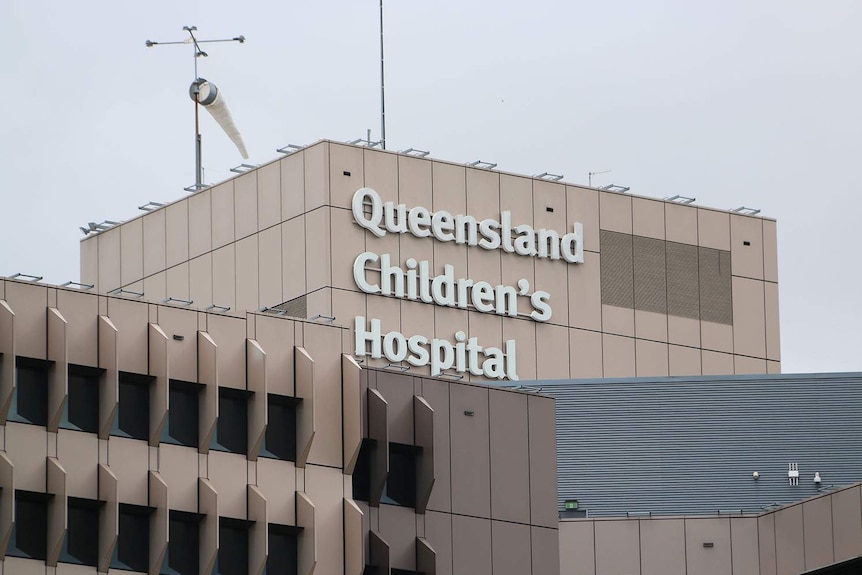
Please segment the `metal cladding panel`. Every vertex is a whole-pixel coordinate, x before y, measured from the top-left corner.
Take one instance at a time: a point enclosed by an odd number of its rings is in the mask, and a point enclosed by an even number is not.
[[[541,388],[541,393],[556,398],[559,510],[566,499],[576,499],[589,516],[619,516],[628,513],[675,514],[714,514],[718,512],[761,512],[772,505],[792,503],[819,493],[818,488],[839,487],[862,479],[862,373],[843,374],[715,376],[521,382]],[[788,463],[799,464],[799,485],[788,485]],[[822,474],[821,486],[814,483],[814,472]],[[752,475],[757,470],[760,478],[755,481]]]

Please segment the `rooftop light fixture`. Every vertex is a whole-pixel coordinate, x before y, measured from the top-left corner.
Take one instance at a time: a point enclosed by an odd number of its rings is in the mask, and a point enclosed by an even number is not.
[[[405,372],[409,370],[410,368],[409,366],[405,366],[400,364],[391,363],[387,363],[383,368],[384,369],[399,370],[397,371]]]
[[[194,303],[193,300],[188,300],[184,299],[176,298],[170,296],[161,300],[161,303],[167,303],[165,304],[174,303],[178,303],[184,306],[189,306]]]
[[[420,150],[413,148],[410,148],[403,150],[399,153],[406,155],[423,158],[429,155],[431,151],[426,151]]]
[[[479,160],[475,160],[477,161],[467,163],[466,165],[470,167],[474,167],[482,169],[492,170],[497,167],[497,163],[492,163]]]
[[[246,173],[256,168],[258,166],[244,163],[229,169],[231,170],[229,171],[240,174]]]
[[[614,184],[610,184],[605,186],[599,187],[600,190],[609,191],[619,193],[624,193],[630,190],[630,187],[622,186]]]
[[[754,215],[759,214],[761,210],[759,209],[750,208],[745,206],[739,206],[741,207],[729,210],[734,213],[738,213],[744,215]]]
[[[167,204],[156,202],[150,201],[143,205],[138,207],[138,209],[147,212],[152,211],[161,207],[163,207]]]
[[[669,202],[681,204],[689,204],[693,203],[696,199],[695,197],[688,197],[680,195],[675,195],[670,197],[664,198],[664,200]]]
[[[277,148],[276,151],[280,153],[285,155],[289,155],[301,150],[306,146],[299,145],[289,144],[281,148]]]
[[[107,295],[122,295],[120,296],[126,295],[131,296],[137,299],[142,298],[145,294],[142,292],[136,292],[131,290],[127,290],[122,288],[116,288],[116,289],[109,291]]]
[[[546,172],[542,172],[544,173],[534,175],[533,177],[536,178],[551,181],[557,182],[563,179],[564,175],[560,174],[560,175],[553,174]]]
[[[18,278],[36,283],[42,280],[44,276],[38,276],[27,274],[21,273],[17,273],[9,277],[9,279],[18,279]]]
[[[107,220],[100,223],[89,222],[86,227],[79,227],[79,228],[85,236],[91,233],[96,233],[104,231],[109,229],[119,224],[118,222]]]
[[[59,287],[72,287],[83,290],[89,290],[94,288],[94,284],[86,284],[72,281],[68,281],[64,283]]]

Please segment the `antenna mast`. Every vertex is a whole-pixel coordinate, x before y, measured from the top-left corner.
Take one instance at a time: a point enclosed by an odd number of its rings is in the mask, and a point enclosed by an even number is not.
[[[207,43],[234,42],[245,43],[245,37],[241,35],[233,38],[204,40],[198,40],[194,34],[197,30],[196,26],[184,26],[183,30],[189,33],[189,38],[182,41],[158,42],[147,40],[145,43],[146,47],[151,47],[159,45],[177,45],[181,44],[192,45],[194,50],[194,75],[193,86],[199,81],[198,70],[198,57],[208,57],[207,53],[201,49],[200,44]],[[196,162],[194,192],[203,188],[202,145],[199,124],[199,109],[200,103],[197,98],[193,98],[195,109],[195,164]]]
[[[381,146],[385,151],[386,147],[385,116],[385,93],[384,70],[384,30],[383,7],[383,0],[380,0],[379,4],[380,12],[380,60],[381,96]]]

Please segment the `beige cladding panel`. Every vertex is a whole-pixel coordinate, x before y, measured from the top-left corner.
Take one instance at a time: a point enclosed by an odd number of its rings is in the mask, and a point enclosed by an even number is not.
[[[140,282],[127,287],[134,292],[143,292],[145,297],[145,301],[157,302],[167,298],[166,272],[160,272],[144,279],[142,286]]]
[[[598,332],[575,329],[570,329],[569,333],[570,357],[570,378],[597,378],[602,377],[603,371],[602,346],[602,334]]]
[[[755,279],[764,279],[764,271],[763,220],[759,218],[736,215],[730,216],[732,264],[733,275],[742,276]]]
[[[702,370],[701,365],[701,350],[694,348],[673,345],[669,345],[669,376],[694,375],[701,375]]]
[[[305,215],[305,252],[306,290],[310,292],[325,286],[331,285],[330,238],[330,214],[328,209],[318,209]]]
[[[321,414],[339,414],[341,410],[341,348],[337,342],[333,345],[333,328],[312,323],[307,323],[303,325],[304,335],[304,347],[314,361],[315,411]],[[308,462],[338,468],[342,466],[342,419],[336,415],[331,417],[320,417],[315,420],[316,431],[313,445]],[[341,509],[339,504],[339,515]]]
[[[531,554],[530,526],[526,525],[499,521],[491,521],[492,538],[491,547],[493,551],[493,575],[524,575],[532,573]]]
[[[665,202],[640,198],[633,198],[632,203],[633,227],[633,234],[639,236],[664,240],[666,236],[665,227]]]
[[[544,288],[537,288],[535,281],[534,262],[529,258],[508,253],[500,252],[501,264],[501,283],[504,285],[517,286],[520,279],[525,279],[529,282],[531,290],[540,289]],[[518,297],[518,314],[528,314],[533,311],[528,299],[524,297]],[[559,294],[557,297],[562,297],[565,293],[558,290]],[[438,255],[435,247],[435,254],[439,257],[443,256],[442,252]]]
[[[168,488],[170,507],[177,510],[189,512],[198,512],[197,496],[198,492],[199,458],[198,450],[186,447],[162,443],[159,447],[159,472],[163,481],[167,484]]]
[[[775,511],[775,547],[777,567],[777,575],[795,575],[799,572],[798,567],[805,564],[804,530],[803,505],[797,505]]]
[[[200,309],[205,309],[213,303],[213,277],[212,254],[207,253],[189,261],[189,298],[195,302],[194,306]]]
[[[230,180],[211,189],[211,215],[212,249],[214,250],[231,243],[236,240],[235,227],[234,180]]]
[[[499,250],[488,251],[481,249],[471,249],[467,251],[467,273],[464,277],[471,279],[475,282],[482,281],[488,282],[493,286],[500,285],[502,280],[502,264],[501,259],[505,253]],[[407,238],[402,238],[402,246],[404,245]],[[546,287],[538,287],[535,289],[546,289]],[[540,283],[540,285],[547,286],[547,283]],[[405,252],[405,254],[409,253],[413,256],[413,252]],[[456,280],[461,278],[456,275]],[[439,266],[441,272],[443,266]],[[518,301],[518,307],[522,307]]]
[[[197,382],[197,341],[196,334],[198,327],[198,312],[193,310],[174,308],[165,306],[159,308],[158,324],[169,338],[168,346],[169,354],[170,378],[191,382]]]
[[[236,269],[236,309],[241,312],[260,308],[259,300],[258,277],[259,235],[254,235],[237,241],[235,245]]]
[[[330,143],[329,150],[330,157],[329,168],[331,205],[341,207],[350,207],[353,194],[365,185],[363,150],[361,148]]]
[[[498,391],[493,391],[489,394],[490,420],[491,505],[492,518],[507,521],[530,524],[530,463],[527,395]]]
[[[468,312],[469,329],[467,333],[468,337],[477,338],[479,345],[486,349],[491,347],[495,347],[505,352],[502,327],[504,319],[497,315],[473,312]],[[484,377],[478,376],[470,375],[471,380],[477,380],[484,381]],[[479,355],[480,361],[483,356]]]
[[[436,553],[436,575],[451,575],[453,571],[452,515],[445,513],[441,513],[428,511],[425,516],[425,537],[434,549]]]
[[[518,320],[514,321],[502,321],[502,337],[503,341],[513,339],[517,342],[516,347],[517,371],[518,375],[521,380],[529,380],[536,379],[537,368],[536,359],[536,322],[524,320]]]
[[[236,309],[236,259],[235,244],[231,243],[223,247],[212,252],[212,292],[213,304],[221,306],[228,307],[232,310]]]
[[[734,353],[761,358],[766,358],[766,337],[764,290],[764,283],[760,281],[737,277],[733,277],[733,349]]]
[[[189,263],[185,262],[168,269],[165,273],[165,278],[166,282],[165,286],[167,297],[182,300],[190,300],[190,284]],[[194,307],[199,307],[198,302]]]
[[[775,514],[768,514],[757,518],[757,530],[759,546],[760,575],[777,575],[777,558]]]
[[[452,515],[453,565],[453,575],[492,575],[492,545],[491,522],[473,517]]]
[[[218,375],[218,386],[237,389],[246,389],[246,325],[244,320],[220,315],[210,314],[207,319],[207,332],[218,347],[217,357]]]
[[[602,331],[606,333],[634,337],[635,333],[635,315],[634,310],[628,307],[620,307],[608,305],[601,305],[602,321]]]
[[[335,248],[331,253],[331,260],[332,276],[331,283],[333,287],[352,290],[358,289],[353,276],[353,265],[356,258],[367,249],[379,255],[373,244],[366,247],[366,237],[375,238],[370,234],[366,234],[365,230],[355,223],[351,212],[343,209],[330,209],[330,219],[333,233]],[[406,271],[403,262],[393,261],[391,265],[397,266]],[[370,263],[365,266],[379,269],[380,261],[376,263]],[[409,253],[413,258],[418,254]],[[402,243],[408,238],[404,237]]]
[[[466,214],[466,167],[437,162],[432,162],[432,176],[433,182],[432,195],[433,203],[430,208],[432,212],[443,210],[448,211],[453,214]]]
[[[862,555],[862,486],[858,486],[843,490],[832,495],[832,530],[834,538],[834,558],[836,562],[842,561]]]
[[[378,508],[379,520],[379,534],[389,544],[390,558],[390,564],[393,569],[400,569],[414,572],[416,568],[416,535],[417,517],[413,509],[390,505],[382,505]]]
[[[569,343],[568,339],[569,331],[566,327],[539,322],[536,326],[536,355],[537,379],[564,379],[569,377]]]
[[[763,255],[764,277],[765,281],[778,282],[778,265],[777,242],[777,225],[775,221],[769,220],[762,220],[763,234]]]
[[[728,213],[707,209],[703,209],[697,208],[698,228],[698,245],[725,251],[730,250],[730,217]]]
[[[535,269],[535,282],[534,291],[544,291],[551,294],[550,302],[553,312],[549,322],[563,326],[569,326],[568,291],[568,273],[567,268],[576,265],[545,259],[536,259],[534,263]]]
[[[528,397],[529,444],[530,458],[530,486],[531,524],[556,529],[558,525],[557,500],[557,467],[555,413],[555,401],[551,398],[532,395]]]
[[[635,350],[636,358],[636,372],[638,377],[661,377],[669,375],[668,344],[645,340],[636,340],[636,346]]]
[[[112,436],[108,442],[108,463],[112,472],[117,476],[118,498],[120,502],[144,506],[148,504],[148,487],[149,449],[148,442],[127,438]]]
[[[284,301],[289,301],[306,293],[306,273],[305,232],[305,217],[301,216],[285,222],[282,226],[282,249],[283,265],[282,270],[283,276],[282,285]]]
[[[698,221],[696,208],[666,202],[664,205],[665,209],[665,219],[666,239],[671,242],[697,245],[698,241]]]
[[[27,486],[27,490],[44,492],[46,488],[47,433],[45,428],[28,424],[8,422],[5,427],[5,448],[6,454],[14,466],[14,480],[16,486]]]
[[[734,373],[739,374],[766,374],[768,370],[767,361],[763,359],[747,357],[746,356],[734,355]]]
[[[399,202],[411,207],[415,206],[432,207],[432,163],[427,160],[398,155],[398,165],[399,191],[398,196]]]
[[[282,253],[282,225],[277,225],[261,231],[258,235],[258,275],[259,307],[273,307],[284,302],[282,289],[283,273],[282,266],[283,262]]]
[[[239,176],[234,179],[235,234],[237,240],[244,238],[258,231],[257,180],[257,170]]]
[[[270,523],[286,525],[295,525],[296,519],[296,474],[293,462],[275,460],[261,457],[257,463],[257,484],[267,499],[267,515]]]
[[[309,464],[305,472],[306,489],[307,495],[315,506],[315,535],[318,551],[318,561],[314,575],[340,575],[343,571],[343,496],[343,478],[341,470]]]
[[[803,530],[805,565],[805,570],[814,570],[834,563],[834,547],[832,497],[821,497],[802,503],[803,517]]]
[[[574,222],[567,222],[567,194],[565,185],[539,180],[533,180],[533,199],[534,219],[533,228],[538,229],[554,230],[561,235],[571,231],[571,226]],[[524,222],[513,220],[513,224],[520,224]]]
[[[264,230],[281,222],[281,195],[280,188],[281,178],[279,162],[272,162],[260,168],[257,172],[257,211],[258,230]]]
[[[449,391],[450,395],[451,471],[451,484],[452,512],[477,517],[489,518],[491,500],[490,485],[489,420],[489,392],[487,388],[455,385],[450,385]]]
[[[449,390],[449,383],[438,379],[421,379],[422,395],[434,411],[434,448],[435,452],[434,465],[435,482],[429,500],[427,509],[446,512],[451,510],[450,427]]]
[[[385,201],[392,201],[399,204],[398,193],[398,158],[396,154],[382,152],[370,149],[363,149],[363,156],[365,185],[377,191]],[[348,203],[342,207],[348,207]]]
[[[80,283],[93,285],[96,292],[100,291],[98,284],[98,268],[99,264],[98,255],[98,236],[90,236],[80,242]]]
[[[57,307],[68,322],[67,330],[68,362],[72,364],[98,366],[98,352],[97,348],[98,338],[97,326],[98,308],[98,298],[95,294],[79,293],[69,290],[57,290]]]
[[[277,318],[258,315],[255,319],[255,338],[266,352],[266,361],[267,383],[269,393],[287,396],[295,396],[294,367],[294,323]]]
[[[512,215],[512,221],[521,224],[533,225],[533,207],[532,180],[528,178],[502,174],[500,174],[500,211],[509,211]],[[495,214],[492,219],[499,220],[501,214]]]
[[[234,518],[245,519],[247,515],[247,468],[246,459],[244,455],[211,450],[208,455],[208,478],[218,494],[218,510],[220,516]]]
[[[114,228],[99,234],[99,276],[98,283],[100,289],[104,294],[121,286],[121,229]]]
[[[304,179],[305,211],[310,211],[329,203],[329,142],[321,142],[303,150],[304,170]]]
[[[595,521],[561,521],[559,527],[558,542],[560,566],[560,573],[567,575],[596,575],[594,531]]]
[[[412,379],[393,373],[379,372],[376,377],[377,389],[386,401],[388,405],[388,413],[389,441],[402,444],[414,445],[413,400],[413,394]]]
[[[184,200],[167,206],[164,210],[165,211],[166,239],[166,266],[170,267],[189,259],[189,223],[188,200]]]
[[[128,285],[135,281],[139,280],[144,277],[143,268],[143,256],[144,252],[143,239],[143,219],[139,218],[130,221],[121,227],[120,232],[120,273],[121,285]]]
[[[618,575],[624,573],[641,574],[639,521],[596,521],[594,530],[596,575]]]
[[[144,302],[126,300],[118,298],[109,298],[108,303],[108,317],[117,329],[117,351],[119,370],[142,374],[148,373],[148,336],[147,325],[149,320],[148,309],[148,304]]]
[[[600,255],[586,251],[584,265],[570,265],[566,267],[568,278],[568,296],[569,326],[574,327],[600,331],[602,326]]]
[[[163,208],[143,215],[143,273],[145,277],[166,269],[166,212]],[[100,285],[100,289],[103,293],[107,291]]]
[[[766,357],[771,360],[780,360],[781,356],[780,342],[779,297],[778,285],[770,282],[764,282],[765,312],[766,344]]]
[[[685,550],[683,554],[687,568],[687,573],[702,575],[733,575],[731,536],[731,519],[718,518],[708,519],[685,519]]]
[[[429,326],[434,326],[434,321],[435,307],[431,305],[404,300],[401,300],[400,305],[401,331],[408,337],[418,334],[427,334]],[[410,373],[416,375],[430,375],[430,366],[412,367]],[[360,306],[351,310],[351,313],[359,313],[365,310]],[[352,345],[347,351],[353,353]],[[346,317],[344,323],[348,323],[349,318]]]
[[[635,352],[635,340],[632,338],[603,334],[603,377],[632,377],[636,375]]]
[[[641,575],[686,575],[686,549],[685,522],[681,519],[663,519],[639,521],[640,537]]]
[[[702,352],[702,375],[722,375],[734,373],[734,356],[729,354],[704,350]]]
[[[599,192],[600,226],[601,230],[607,230],[627,234],[632,234],[632,197],[625,194],[610,192]],[[601,239],[602,247],[604,249],[604,238]]]
[[[585,250],[598,252],[600,248],[599,203],[599,192],[592,189],[567,186],[567,225],[570,226],[576,222],[582,223],[584,228],[584,244]]]
[[[70,497],[78,497],[90,499],[98,499],[98,486],[99,440],[95,434],[60,429],[57,434],[57,457],[67,474],[67,492]]]
[[[305,212],[304,180],[305,176],[304,165],[304,152],[300,151],[278,161],[280,168],[281,219],[284,222]]]
[[[497,172],[481,169],[470,168],[466,170],[466,213],[474,217],[479,221],[489,219],[500,220],[500,176]],[[512,223],[517,226],[522,221],[513,219]],[[460,212],[449,212],[454,216]]]
[[[212,251],[212,191],[204,190],[191,196],[188,201],[188,229],[189,257],[193,258]]]
[[[749,574],[756,575],[760,574],[760,567],[758,533],[758,519],[753,517],[746,518],[730,518],[730,531],[732,550],[732,573],[745,575]]]
[[[664,342],[668,342],[668,328],[669,318],[666,314],[662,314],[639,310],[635,310],[635,337],[642,339],[646,339]]]
[[[669,343],[683,345],[691,347],[700,347],[700,320],[668,315],[667,319],[668,339]]]

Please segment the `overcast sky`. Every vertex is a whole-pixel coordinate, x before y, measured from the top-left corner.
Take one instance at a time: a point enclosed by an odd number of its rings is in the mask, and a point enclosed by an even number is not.
[[[644,196],[695,195],[698,204],[722,208],[749,205],[778,220],[782,356],[784,372],[862,370],[859,220],[862,210],[862,8],[860,0],[694,2],[690,0],[644,1],[386,0],[387,148],[421,148],[438,158],[464,162],[481,159],[517,173],[557,172],[573,183],[587,183],[587,172],[613,170],[593,182],[621,184]],[[193,76],[193,55],[189,46],[145,48],[145,40],[183,40],[183,25],[197,25],[201,39],[246,35],[246,44],[209,44],[199,73],[219,85],[244,136],[253,164],[273,160],[280,145],[361,138],[368,127],[379,137],[379,34],[377,0],[247,2],[152,0],[147,2],[6,0],[0,1],[0,274],[37,273],[53,284],[78,278],[80,224],[133,217],[144,202],[177,200],[194,180],[193,106],[186,93]],[[243,160],[207,115],[203,123],[206,181],[221,181]]]

